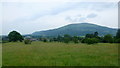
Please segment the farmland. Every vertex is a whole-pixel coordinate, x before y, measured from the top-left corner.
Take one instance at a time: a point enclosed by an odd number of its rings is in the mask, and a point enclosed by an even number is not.
[[[40,42],[36,41],[38,42],[32,42],[32,44],[29,44],[25,45],[24,43],[20,42],[16,42],[4,43],[2,46],[2,65],[5,66],[118,66],[118,44],[103,43],[93,44],[89,45],[87,44],[78,43],[78,44],[73,43],[65,44],[67,43],[53,42],[49,42],[43,43],[45,42]]]

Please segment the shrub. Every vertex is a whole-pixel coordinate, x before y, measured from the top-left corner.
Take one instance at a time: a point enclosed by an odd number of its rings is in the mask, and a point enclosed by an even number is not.
[[[63,39],[64,43],[69,43],[71,40],[71,36],[67,34],[65,34]]]
[[[85,43],[85,39],[83,39],[82,38],[81,43]]]
[[[25,39],[24,42],[26,44],[31,44],[32,41],[28,39]]]
[[[47,39],[43,39],[43,42],[47,42]]]
[[[85,38],[93,38],[94,36],[94,34],[86,34]]]
[[[75,36],[72,38],[73,43],[74,42],[75,43],[79,43],[79,37]]]
[[[70,41],[70,39],[68,38],[64,38],[64,43],[69,43]]]
[[[83,43],[92,44],[98,43],[100,41],[96,38],[87,38],[85,39],[84,39]]]
[[[119,39],[115,39],[115,43],[120,43],[120,37]]]
[[[113,39],[112,35],[108,34],[104,36],[103,42],[106,43],[113,43]]]

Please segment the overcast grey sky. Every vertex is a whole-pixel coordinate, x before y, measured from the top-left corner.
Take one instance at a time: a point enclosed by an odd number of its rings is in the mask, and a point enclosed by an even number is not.
[[[52,29],[60,27],[68,24],[75,23],[81,23],[86,22],[96,24],[113,28],[117,28],[118,26],[118,13],[117,0],[113,2],[114,1],[109,2],[102,0],[104,1],[96,2],[93,1],[89,2],[87,1],[85,2],[81,0],[82,1],[72,2],[67,0],[67,2],[65,1],[50,1],[42,2],[44,1],[36,2],[27,2],[29,1],[23,2],[19,2],[20,0],[17,2],[2,2],[2,9],[1,8],[0,10],[2,10],[2,16],[0,19],[2,19],[2,22],[0,24],[2,24],[2,34],[7,35],[10,31],[15,30],[21,33],[22,34],[29,34],[34,32],[37,31]]]

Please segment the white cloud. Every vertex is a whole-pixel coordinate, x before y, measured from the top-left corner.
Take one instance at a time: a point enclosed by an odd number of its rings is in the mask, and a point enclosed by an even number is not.
[[[28,19],[32,17],[33,19],[33,15],[34,17],[39,15],[40,16],[48,13],[49,12],[55,7],[63,3],[57,3],[59,2],[55,3],[50,3],[52,2],[48,3],[50,2],[43,4],[45,3],[3,3],[3,17],[5,20],[6,21],[10,22],[14,20],[21,19]],[[46,6],[49,5],[51,6]]]
[[[85,20],[88,22],[92,22],[92,23],[101,25],[106,26],[107,24],[107,27],[117,28],[118,26],[118,13],[117,8],[113,10],[113,9],[108,10],[100,12],[101,13],[97,13],[97,17]]]
[[[1,0],[1,2],[118,2],[120,0]]]
[[[2,18],[2,11],[0,11],[0,35],[2,35],[2,21],[3,23]],[[0,4],[0,10],[2,10],[2,4]]]
[[[111,27],[117,27],[117,3],[109,2],[75,2],[53,2],[29,3],[15,3],[11,2],[13,3],[3,3],[3,21],[4,19],[3,26],[3,34],[7,34],[12,30],[16,30],[22,33],[23,34],[31,33],[35,31],[45,30],[50,29],[61,27],[61,26],[66,25],[72,23],[89,22],[95,23],[96,24],[105,25]]]

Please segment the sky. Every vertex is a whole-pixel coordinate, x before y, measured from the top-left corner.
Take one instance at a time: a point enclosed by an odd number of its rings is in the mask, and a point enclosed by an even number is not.
[[[90,23],[97,24],[102,26],[106,26],[112,28],[117,28],[118,26],[118,0],[108,0],[110,1],[102,0],[98,1],[92,0],[78,0],[74,1],[70,0],[34,0],[1,0],[0,9],[1,16],[0,17],[1,22],[0,23],[1,24],[0,27],[2,28],[0,34],[5,35],[6,35],[10,32],[14,30],[19,32],[22,34],[30,34],[36,31],[48,30],[51,29],[58,28],[62,26],[64,26],[68,24],[83,23]]]

